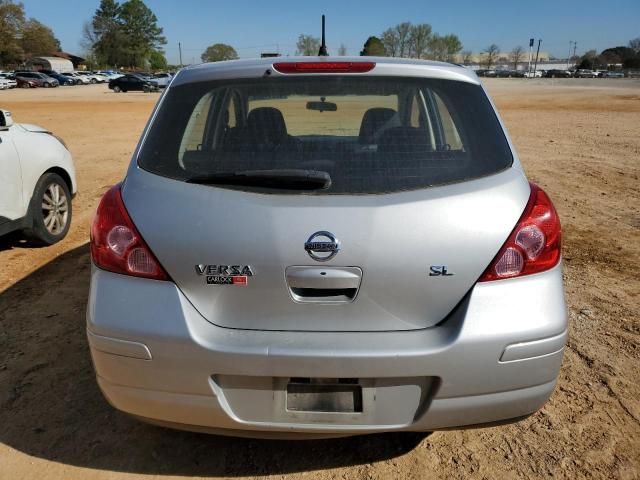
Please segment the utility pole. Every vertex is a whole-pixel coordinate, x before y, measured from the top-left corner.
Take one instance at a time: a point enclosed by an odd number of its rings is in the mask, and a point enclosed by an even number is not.
[[[573,41],[570,40],[569,43],[569,52],[567,60],[567,70],[569,70],[570,64],[571,54]]]
[[[528,70],[527,70],[529,77],[531,73],[532,49],[534,43],[534,39],[532,38],[530,38],[529,45],[530,51],[529,53]]]
[[[179,60],[180,68],[182,68],[182,55],[181,42],[178,42],[179,52]]]
[[[534,78],[536,72],[538,60],[540,48],[541,42],[543,40],[539,39],[538,42],[537,52],[536,55],[534,67],[534,73],[533,71]]]

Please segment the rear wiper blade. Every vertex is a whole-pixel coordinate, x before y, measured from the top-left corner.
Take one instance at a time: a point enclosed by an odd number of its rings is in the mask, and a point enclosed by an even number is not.
[[[279,189],[305,190],[328,189],[332,183],[331,178],[328,172],[323,171],[296,169],[274,169],[270,170],[250,170],[223,172],[219,172],[203,175],[196,176],[186,179],[187,183],[203,184],[210,185],[233,185],[252,186]]]

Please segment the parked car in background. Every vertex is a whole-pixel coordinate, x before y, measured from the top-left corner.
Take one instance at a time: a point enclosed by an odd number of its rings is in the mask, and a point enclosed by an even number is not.
[[[525,76],[523,71],[517,70],[499,70],[496,72],[496,76],[500,78],[522,78]]]
[[[529,182],[497,112],[474,72],[458,65],[384,57],[289,57],[209,63],[178,72],[144,130],[123,183],[111,187],[101,199],[91,229],[92,266],[87,317],[87,336],[99,386],[111,405],[136,417],[173,427],[245,436],[325,437],[394,431],[420,432],[518,421],[542,407],[555,388],[568,335],[561,260],[561,228],[556,210],[543,189]]]
[[[158,85],[159,88],[166,88],[169,84],[172,78],[172,75],[168,73],[157,73],[159,74],[154,74],[152,77],[152,81],[155,81]]]
[[[109,81],[120,77],[124,75],[122,74],[112,70],[108,70],[110,71],[102,71],[94,72],[105,77]]]
[[[32,79],[24,78],[18,76],[14,76],[18,88],[35,88],[39,87],[39,84],[33,80]]]
[[[123,76],[109,81],[108,88],[114,91],[115,93],[133,91],[141,91],[148,92],[158,90],[158,86],[157,82],[151,81],[134,74],[127,74]]]
[[[52,72],[53,73],[48,73],[47,75],[55,79],[59,82],[60,86],[71,86],[76,85],[76,83],[75,78],[64,75],[58,73]]]
[[[105,83],[109,80],[105,76],[88,72],[75,72],[79,75],[88,79],[90,84]]]
[[[31,83],[35,84],[35,86],[47,88],[59,86],[59,81],[45,74],[37,72],[23,71],[16,71],[15,76],[20,79],[25,80]]]
[[[9,85],[9,81],[6,79],[2,77],[0,77],[0,90],[7,90],[10,88]]]
[[[63,140],[38,125],[13,123],[10,112],[0,109],[0,177],[2,184],[0,191],[0,236],[16,230],[21,230],[30,238],[41,244],[50,245],[59,241],[65,237],[70,227],[72,216],[72,208],[71,201],[77,189],[73,159]]]
[[[0,78],[6,80],[9,88],[15,88],[18,86],[14,75],[9,73],[4,72],[6,73],[0,73]]]
[[[604,78],[624,78],[625,76],[624,72],[620,71],[605,71],[603,75]]]
[[[546,72],[542,70],[536,70],[535,73],[532,69],[531,71],[527,71],[523,73],[523,76],[527,78],[541,78],[546,75],[545,74]]]
[[[549,78],[571,78],[572,74],[567,70],[553,69],[551,69],[546,71],[544,77]]]
[[[598,75],[593,70],[587,69],[578,69],[574,74],[575,79],[576,78],[594,78]]]
[[[77,85],[83,84],[85,85],[90,83],[90,79],[84,76],[80,75],[75,72],[63,72],[62,74],[66,76],[70,77],[74,79]]]

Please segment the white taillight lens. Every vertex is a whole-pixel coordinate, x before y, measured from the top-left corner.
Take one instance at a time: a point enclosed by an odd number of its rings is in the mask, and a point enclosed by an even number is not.
[[[507,248],[496,263],[495,268],[495,272],[499,278],[511,277],[521,273],[524,265],[524,259],[522,254],[516,248]]]
[[[143,248],[138,247],[130,251],[127,256],[127,264],[130,271],[139,274],[144,274],[146,275],[153,274],[156,268],[155,260],[150,255],[148,251]]]
[[[129,228],[121,225],[115,225],[108,233],[106,238],[108,247],[116,254],[121,257],[130,245],[135,242],[135,236]]]
[[[535,225],[529,225],[518,230],[515,237],[515,243],[523,249],[528,259],[535,260],[543,249],[545,245],[545,234]]]

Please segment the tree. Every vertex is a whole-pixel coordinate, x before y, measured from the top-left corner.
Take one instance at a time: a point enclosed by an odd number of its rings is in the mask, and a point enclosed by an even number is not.
[[[447,50],[444,38],[436,33],[432,35],[428,43],[428,48],[427,57],[432,60],[445,61],[447,54]]]
[[[124,50],[126,42],[125,35],[122,28],[122,22],[120,17],[122,9],[120,5],[114,0],[101,0],[100,4],[93,17],[91,22],[86,24],[83,29],[84,44],[85,48],[89,48],[94,54],[98,63],[104,65],[111,65],[116,66],[124,64],[127,60],[125,57]]]
[[[49,27],[34,19],[29,19],[24,25],[22,29],[22,34],[20,40],[20,45],[24,55],[25,59],[37,55],[50,55],[61,50],[59,40],[55,38],[53,32]]]
[[[318,54],[320,46],[320,39],[316,37],[310,35],[300,34],[296,45],[297,47],[296,54],[306,56],[315,56]]]
[[[485,68],[490,69],[495,64],[500,52],[499,46],[495,44],[491,44],[490,46],[485,49],[482,53],[483,58],[482,63],[487,67]]]
[[[338,55],[341,56],[346,56],[347,54],[347,47],[343,44],[341,44],[338,50]]]
[[[162,51],[156,50],[150,53],[149,59],[150,69],[155,71],[160,70],[167,70],[167,60]]]
[[[517,70],[519,63],[523,60],[524,56],[524,48],[521,46],[517,46],[511,51],[510,56],[510,60],[513,65],[514,70]]]
[[[472,62],[473,53],[471,51],[467,50],[461,52],[462,58],[462,63],[465,65],[470,65]]]
[[[449,34],[442,37],[441,39],[444,51],[444,60],[450,62],[454,62],[458,53],[462,50],[463,46],[461,41],[455,34]]]
[[[208,47],[205,51],[201,56],[202,62],[213,62],[238,59],[238,55],[236,51],[232,46],[225,44],[221,43],[217,43]]]
[[[410,56],[410,51],[409,38],[411,31],[412,26],[410,22],[404,22],[399,24],[394,27],[397,33],[398,45],[398,57],[406,57]]]
[[[599,64],[597,51],[592,49],[588,51],[581,57],[578,65],[578,69],[592,69],[597,68]]]
[[[419,25],[412,26],[409,35],[409,46],[410,56],[419,59],[424,57],[427,51],[432,32],[432,27],[428,24],[421,24]]]
[[[119,18],[125,42],[124,49],[129,65],[136,67],[143,66],[152,52],[158,50],[162,45],[166,44],[166,38],[162,35],[163,29],[157,25],[157,18],[153,12],[146,6],[142,0],[128,0],[121,5],[119,14]]]
[[[0,0],[0,65],[13,65],[20,62],[22,53],[18,38],[25,22],[25,16],[22,4],[17,4],[10,0]]]
[[[389,28],[382,33],[381,37],[381,41],[383,45],[385,50],[386,56],[395,57],[398,55],[399,47],[399,39],[397,31],[393,28]]]
[[[364,44],[363,49],[360,53],[361,56],[385,56],[385,47],[382,41],[378,37],[374,36],[370,36]]]
[[[640,36],[629,41],[629,48],[630,48],[636,52],[636,54],[640,54]]]

